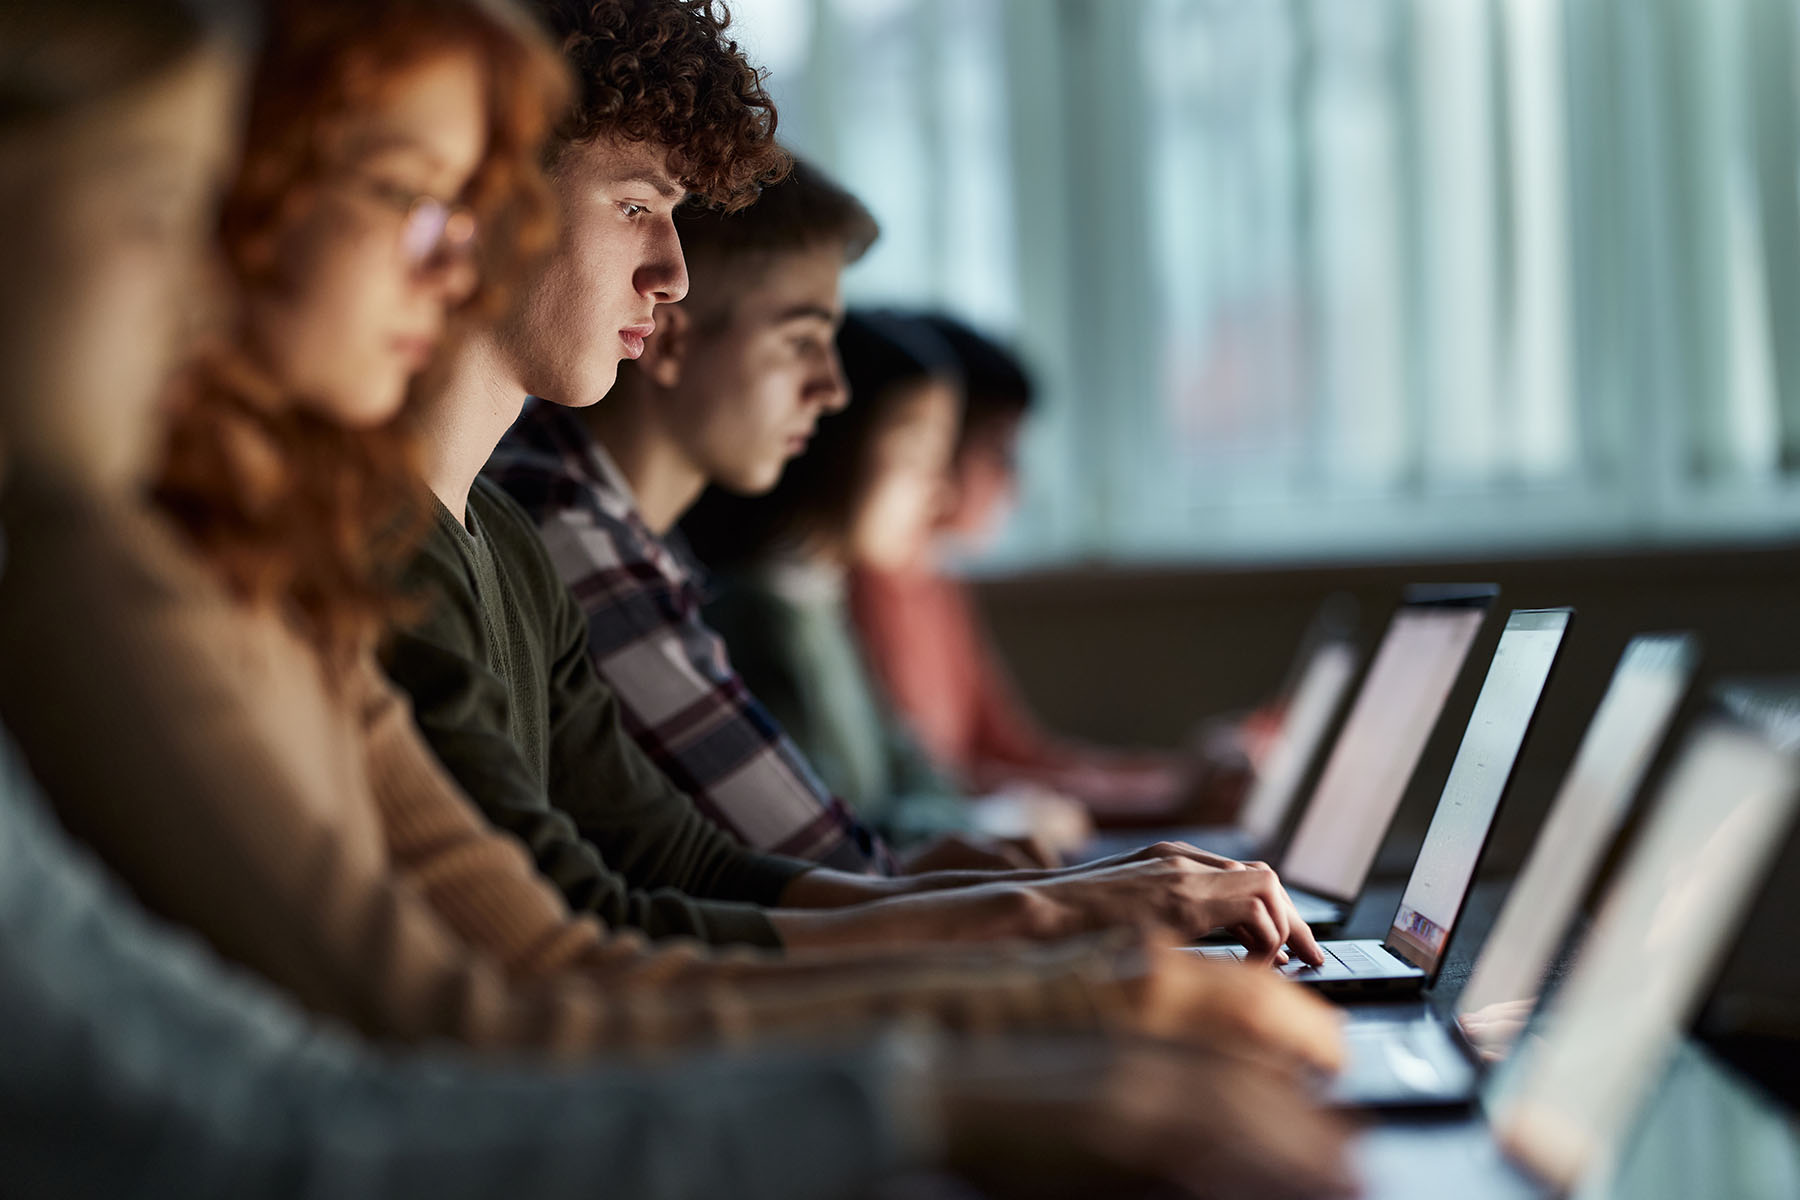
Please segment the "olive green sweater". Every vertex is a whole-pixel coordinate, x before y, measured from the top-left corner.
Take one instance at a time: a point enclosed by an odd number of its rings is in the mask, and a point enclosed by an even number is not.
[[[520,837],[575,911],[594,913],[610,927],[633,926],[653,937],[689,935],[711,943],[780,944],[760,906],[774,906],[789,880],[816,865],[748,850],[700,814],[652,763],[621,725],[620,705],[591,667],[582,612],[554,569],[529,518],[492,483],[478,479],[470,495],[466,527],[440,506],[429,539],[408,570],[406,585],[420,597],[424,615],[409,629],[393,638],[383,658],[390,677],[411,696],[419,726],[443,763],[494,824]]]

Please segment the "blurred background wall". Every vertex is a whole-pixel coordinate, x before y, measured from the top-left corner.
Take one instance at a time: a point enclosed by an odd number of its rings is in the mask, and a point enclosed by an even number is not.
[[[856,189],[884,222],[884,240],[847,280],[853,300],[941,305],[1014,339],[1037,369],[1045,402],[1026,439],[1022,507],[1005,542],[979,563],[985,605],[1030,697],[1063,728],[1112,740],[1171,743],[1197,715],[1256,702],[1283,675],[1299,632],[1328,591],[1358,596],[1371,640],[1404,582],[1417,578],[1497,579],[1508,605],[1576,603],[1584,612],[1521,775],[1522,795],[1549,794],[1628,634],[1681,626],[1702,632],[1714,670],[1800,670],[1800,179],[1799,7],[1787,0],[738,0],[745,43],[769,68],[786,138]]]

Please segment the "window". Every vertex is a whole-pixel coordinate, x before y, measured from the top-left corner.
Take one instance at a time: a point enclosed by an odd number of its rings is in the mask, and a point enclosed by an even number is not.
[[[861,194],[885,224],[883,243],[848,279],[854,300],[943,305],[1012,337],[1033,362],[1048,394],[1026,445],[1026,502],[1001,558],[1010,564],[1101,557],[1234,559],[1790,536],[1800,525],[1800,105],[1794,82],[1800,24],[1791,5],[1755,0],[746,0],[738,6],[753,55],[765,44],[786,138]]]

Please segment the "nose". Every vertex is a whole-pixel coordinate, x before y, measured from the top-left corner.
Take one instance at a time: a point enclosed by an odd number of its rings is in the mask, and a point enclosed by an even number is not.
[[[644,257],[634,273],[634,285],[639,294],[657,303],[675,303],[683,299],[688,292],[689,280],[678,236],[672,218],[661,221],[646,247]]]
[[[836,413],[847,407],[851,397],[843,370],[841,359],[833,343],[825,356],[824,370],[816,385],[816,391],[822,411],[826,413]]]

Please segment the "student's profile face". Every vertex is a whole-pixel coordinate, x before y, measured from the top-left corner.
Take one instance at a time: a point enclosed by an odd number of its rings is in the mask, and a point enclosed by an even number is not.
[[[141,484],[149,475],[161,448],[163,396],[169,372],[204,304],[204,279],[218,197],[235,157],[242,65],[235,53],[216,47],[199,53],[140,88],[0,145],[0,248],[9,267],[0,310],[0,442],[8,459],[89,486],[115,491]]]
[[[508,322],[502,338],[522,384],[530,393],[564,406],[585,407],[600,401],[612,387],[621,361],[641,355],[645,339],[654,332],[657,306],[678,301],[687,294],[688,278],[672,214],[686,194],[669,170],[667,149],[652,143],[603,140],[567,148],[551,176],[564,218],[558,251],[529,289],[520,308]]]
[[[992,417],[970,431],[951,468],[950,497],[939,530],[960,543],[975,549],[987,544],[1001,529],[1015,499],[1017,484],[1016,448],[1022,429],[1022,418],[1012,415]]]
[[[849,398],[834,340],[843,315],[840,282],[845,256],[840,245],[831,244],[778,257],[748,283],[742,294],[719,302],[722,315],[711,321],[701,317],[688,335],[689,347],[678,384],[659,402],[658,420],[707,480],[740,494],[760,494],[775,486],[786,463],[804,450],[821,416],[842,409]],[[703,305],[714,298],[696,297]]]
[[[883,569],[900,569],[920,561],[945,505],[948,474],[957,428],[960,398],[955,385],[937,380],[908,385],[904,394],[888,401],[890,413],[866,445],[863,481],[850,526],[849,555],[853,564]]]
[[[375,100],[352,115],[333,147],[333,161],[299,213],[277,236],[274,278],[247,297],[246,318],[251,343],[297,403],[332,421],[358,428],[381,424],[396,415],[412,377],[427,364],[444,336],[449,311],[469,297],[478,280],[472,255],[474,218],[454,208],[484,156],[488,136],[484,74],[472,52],[449,52],[429,59],[387,80]]]

